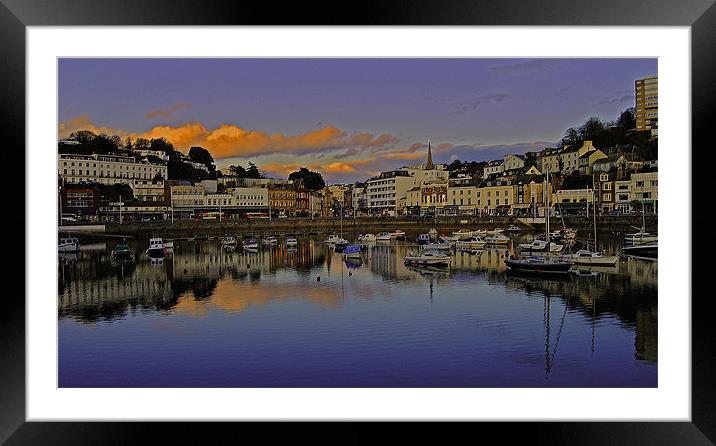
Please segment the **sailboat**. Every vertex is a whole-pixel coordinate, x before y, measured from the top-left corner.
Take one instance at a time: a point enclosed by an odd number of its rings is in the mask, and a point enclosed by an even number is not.
[[[594,252],[587,249],[579,250],[575,253],[564,257],[568,258],[574,265],[605,266],[613,266],[619,261],[619,256],[608,256],[601,252],[597,251],[596,206],[593,213],[594,231]],[[594,202],[594,195],[593,198],[593,203]]]
[[[349,245],[349,241],[343,238],[342,235],[342,220],[343,210],[341,205],[340,212],[340,238],[335,241],[334,244],[334,248],[336,251],[340,251],[344,249]]]
[[[550,257],[549,218],[550,211],[549,200],[549,191],[546,189],[549,184],[549,173],[547,169],[545,179],[546,209],[545,232],[547,243],[546,252],[546,256],[538,256],[518,257],[513,255],[505,261],[507,267],[514,271],[519,272],[537,274],[565,274],[571,269],[572,263],[563,259]]]
[[[640,232],[625,234],[624,239],[624,245],[639,245],[657,243],[658,239],[657,234],[652,234],[645,231],[645,218],[644,205],[642,201],[642,228],[633,227],[640,230],[638,231]]]

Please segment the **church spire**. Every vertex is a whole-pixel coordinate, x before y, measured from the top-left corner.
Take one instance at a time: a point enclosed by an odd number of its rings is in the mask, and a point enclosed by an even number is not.
[[[427,159],[426,170],[430,170],[434,169],[434,166],[432,158],[431,149],[431,145],[429,140],[428,148]]]

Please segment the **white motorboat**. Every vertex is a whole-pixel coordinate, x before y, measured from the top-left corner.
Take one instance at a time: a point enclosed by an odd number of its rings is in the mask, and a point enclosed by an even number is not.
[[[459,236],[455,235],[443,235],[439,237],[439,239],[440,241],[452,243],[459,241]]]
[[[391,233],[390,234],[391,237],[398,240],[404,240],[406,236],[406,235],[405,231],[398,229],[397,229]]]
[[[78,238],[60,238],[58,245],[58,252],[63,253],[72,253],[80,251],[80,244]]]
[[[465,248],[474,249],[478,249],[483,247],[486,245],[486,241],[479,237],[470,237],[469,239],[456,242],[456,247],[461,249]]]
[[[424,250],[432,250],[447,251],[451,249],[452,245],[449,243],[442,242],[444,243],[436,242],[432,242],[420,246]]]
[[[390,241],[391,239],[391,237],[390,233],[386,232],[380,232],[376,237],[375,239],[379,241]]]
[[[248,239],[243,242],[243,249],[248,250],[258,250],[259,248],[259,243],[254,239]]]
[[[619,256],[610,256],[588,250],[579,250],[573,254],[562,256],[576,265],[583,265],[606,266],[613,266],[619,261]]]
[[[294,247],[298,245],[298,243],[297,239],[293,238],[287,238],[285,243],[287,247]]]
[[[451,234],[456,237],[457,237],[458,240],[466,240],[471,237],[473,236],[473,231],[468,229],[461,229],[458,231],[456,231]]]
[[[498,234],[486,237],[484,240],[485,240],[486,244],[495,245],[506,245],[510,243],[511,239],[508,237],[502,234],[498,233]]]
[[[222,240],[222,246],[230,246],[234,247],[238,244],[234,236],[228,235],[229,236],[225,236]]]
[[[325,243],[332,244],[333,244],[341,238],[339,236],[335,234],[331,234],[325,241]]]
[[[278,243],[278,239],[274,236],[266,236],[262,241],[263,244],[266,245],[275,245]]]
[[[515,225],[510,225],[506,230],[506,232],[514,233],[518,233],[521,232],[521,228]]]
[[[640,245],[658,242],[658,235],[642,231],[644,230],[635,233],[625,234],[624,239],[624,245]]]
[[[485,229],[476,229],[478,230],[473,230],[472,233],[473,236],[480,236],[482,237],[486,236],[488,231]]]
[[[148,256],[153,257],[164,257],[164,244],[162,238],[156,238],[151,238],[149,242],[149,248],[145,251]]]
[[[549,244],[546,240],[537,239],[530,243],[524,243],[518,244],[518,250],[522,253],[547,253],[545,252],[556,253],[561,252],[563,248],[563,245],[550,242]]]
[[[486,231],[486,235],[496,235],[504,233],[502,228],[494,228],[496,229]]]
[[[366,242],[371,242],[376,241],[376,235],[371,233],[367,233],[367,234],[360,235],[358,238],[359,241]]]
[[[404,261],[405,265],[438,266],[450,266],[452,260],[450,255],[442,253],[441,251],[429,250],[418,253],[411,252],[406,255]]]

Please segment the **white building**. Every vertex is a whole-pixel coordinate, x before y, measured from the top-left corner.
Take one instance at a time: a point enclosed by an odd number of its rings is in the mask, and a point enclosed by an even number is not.
[[[200,185],[193,186],[191,185],[178,185],[170,187],[171,205],[175,208],[186,208],[203,207],[206,203],[206,195],[204,187]]]
[[[151,156],[157,157],[165,162],[169,161],[169,156],[166,152],[162,150],[141,149],[139,150],[135,150],[135,154],[136,153],[144,157]]]
[[[238,187],[230,190],[230,192],[234,197],[234,204],[240,209],[268,209],[269,205],[269,198],[268,189],[264,187]]]
[[[158,174],[163,180],[167,179],[167,166],[163,164],[153,164],[145,159],[138,161],[133,157],[128,156],[106,155],[95,154],[91,155],[67,154],[60,154],[58,162],[58,174],[65,181],[69,183],[92,182],[109,185],[123,183],[130,183],[136,180],[152,180]]]
[[[159,203],[165,201],[165,185],[163,181],[156,182],[149,180],[136,180],[129,185],[133,190],[134,197],[139,201],[153,203]]]

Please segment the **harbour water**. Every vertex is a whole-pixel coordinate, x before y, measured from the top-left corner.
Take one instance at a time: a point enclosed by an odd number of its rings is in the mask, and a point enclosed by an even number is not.
[[[479,254],[455,252],[451,269],[416,269],[404,266],[403,257],[417,247],[409,241],[374,242],[365,247],[360,261],[347,262],[323,242],[324,236],[300,237],[295,250],[280,244],[249,252],[222,248],[220,241],[175,241],[173,251],[161,260],[146,257],[147,240],[130,241],[136,262],[119,265],[110,258],[114,242],[85,244],[79,254],[61,254],[58,262],[59,387],[657,387],[657,261],[623,257],[614,268],[586,268],[560,279],[510,274],[504,263],[513,248],[487,248]],[[608,250],[618,250],[622,244],[618,237],[599,237]],[[532,240],[531,234],[515,238],[515,242]],[[343,234],[352,241],[356,234]]]

